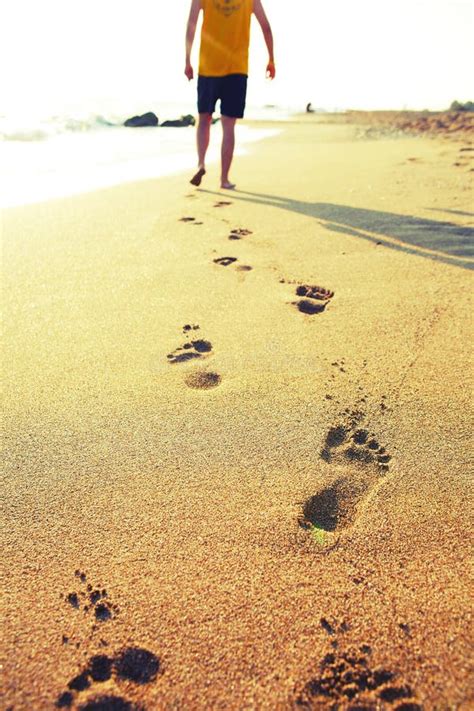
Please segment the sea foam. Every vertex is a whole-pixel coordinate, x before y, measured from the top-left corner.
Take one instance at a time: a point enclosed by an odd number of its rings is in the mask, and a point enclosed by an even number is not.
[[[16,127],[16,133],[0,142],[0,178],[2,185],[0,207],[12,207],[95,190],[123,183],[155,178],[188,170],[191,174],[196,165],[195,144],[195,132],[194,128],[128,128],[105,121],[101,116],[85,121],[67,122],[51,121],[42,128]],[[249,144],[278,133],[278,129],[258,128],[240,125],[237,128],[237,154],[245,153]],[[221,129],[214,125],[208,157],[211,164],[219,159]]]

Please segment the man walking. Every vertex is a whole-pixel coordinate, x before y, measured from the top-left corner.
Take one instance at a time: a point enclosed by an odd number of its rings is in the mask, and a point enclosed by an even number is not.
[[[197,129],[198,171],[189,182],[198,187],[205,173],[205,158],[209,143],[212,116],[218,99],[221,103],[221,118],[223,135],[221,153],[221,188],[232,189],[236,186],[229,181],[229,172],[233,157],[235,142],[235,125],[237,118],[243,118],[246,98],[251,15],[255,15],[261,27],[269,55],[267,70],[267,77],[273,80],[275,73],[272,30],[260,0],[192,0],[186,34],[186,61],[185,74],[190,81],[195,77],[191,61],[191,54],[200,10],[204,12],[200,50],[198,86],[198,105],[199,119]]]

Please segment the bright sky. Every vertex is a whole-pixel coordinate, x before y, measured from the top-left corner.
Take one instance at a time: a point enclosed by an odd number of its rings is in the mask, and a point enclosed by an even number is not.
[[[310,100],[315,107],[337,108],[445,108],[455,99],[462,101],[474,99],[472,72],[473,2],[469,0],[263,0],[275,36],[277,79],[271,84],[264,79],[266,57],[263,39],[258,25],[254,25],[252,38],[249,103],[305,106]],[[14,0],[3,8],[0,54],[1,66],[6,69],[0,92],[0,115],[14,105],[35,108],[84,106],[93,111],[93,102],[143,103],[145,111],[151,101],[194,101],[195,84],[189,87],[184,76],[184,33],[190,0],[141,0],[137,4],[126,0],[82,0],[73,3],[66,0]]]

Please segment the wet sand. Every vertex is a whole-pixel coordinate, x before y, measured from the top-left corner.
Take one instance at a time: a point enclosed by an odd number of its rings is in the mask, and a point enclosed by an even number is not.
[[[254,709],[469,709],[474,699],[469,663],[472,508],[470,491],[472,332],[472,147],[466,137],[446,141],[413,137],[355,140],[355,126],[304,121],[257,145],[251,155],[237,159],[233,173],[240,191],[218,192],[218,169],[211,167],[197,191],[187,183],[192,173],[4,211],[4,347],[6,476],[2,544],[6,566],[3,601],[2,692],[4,709]]]

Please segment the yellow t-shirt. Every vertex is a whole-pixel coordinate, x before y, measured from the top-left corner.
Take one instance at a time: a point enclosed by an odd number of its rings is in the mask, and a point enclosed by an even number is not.
[[[251,17],[253,10],[253,0],[200,0],[204,13],[204,17],[201,35],[199,74],[203,76],[223,76],[231,74],[248,74],[248,53],[249,49]]]

